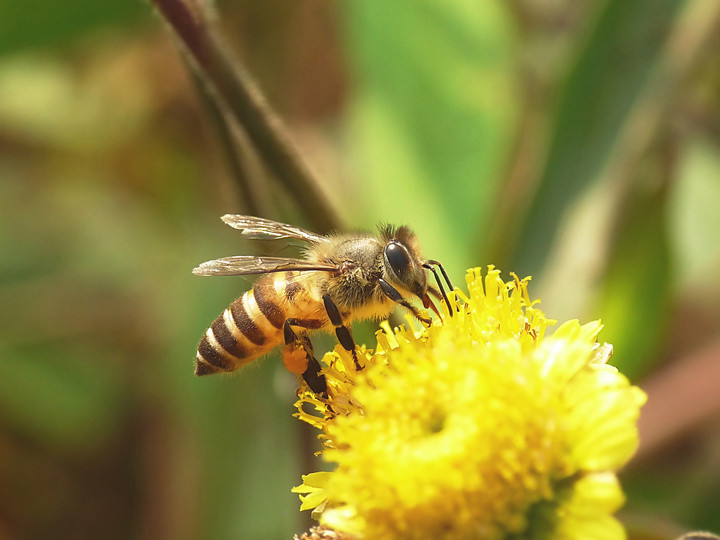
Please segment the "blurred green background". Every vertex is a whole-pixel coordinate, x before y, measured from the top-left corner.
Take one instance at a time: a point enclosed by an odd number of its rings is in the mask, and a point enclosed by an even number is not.
[[[643,445],[623,480],[629,499],[622,516],[636,538],[669,538],[687,529],[720,528],[720,2],[703,0],[453,0],[265,1],[220,2],[216,17],[227,44],[257,78],[348,227],[372,229],[377,222],[408,223],[420,235],[426,256],[441,260],[459,285],[467,267],[491,264],[534,278],[531,293],[554,319],[604,320],[602,339],[615,344],[614,363],[651,394],[641,422]],[[239,278],[200,279],[190,272],[200,261],[250,251],[218,216],[248,210],[170,34],[150,3],[122,0],[23,1],[0,4],[0,538],[286,539],[308,527],[290,487],[322,464],[308,458],[312,436],[291,417],[295,383],[275,354],[232,377],[193,377],[194,350],[207,325],[251,283]],[[259,169],[263,216],[305,226],[310,222],[275,178]]]

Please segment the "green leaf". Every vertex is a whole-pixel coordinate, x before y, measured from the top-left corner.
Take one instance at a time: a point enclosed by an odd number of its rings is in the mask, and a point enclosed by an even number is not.
[[[4,361],[0,363],[0,416],[17,431],[44,443],[68,450],[91,448],[100,443],[116,430],[127,404],[121,393],[122,381],[107,354],[96,351],[84,351],[76,347],[72,350],[54,345],[33,344],[17,348],[3,346],[0,353]]]
[[[371,0],[343,3],[355,85],[349,130],[354,172],[360,181],[357,196],[363,198],[351,206],[356,218],[369,225],[378,220],[409,224],[418,233],[429,256],[443,261],[447,267],[457,270],[453,276],[460,280],[462,267],[480,262],[467,249],[468,233],[486,225],[492,202],[492,193],[508,149],[509,136],[515,116],[511,86],[511,38],[510,21],[501,3],[465,0],[452,2],[401,0],[390,2]]]
[[[672,189],[672,196],[670,200],[670,219],[673,248],[676,255],[679,287],[692,288],[694,296],[705,298],[707,303],[712,303],[713,294],[707,294],[709,286],[720,286],[715,278],[720,262],[720,243],[717,238],[720,227],[720,214],[717,207],[720,202],[720,157],[714,141],[695,138],[686,139],[679,166],[678,177]]]
[[[633,198],[616,230],[623,232],[616,240],[615,248],[600,291],[596,313],[604,325],[601,339],[613,344],[615,353],[611,362],[633,380],[645,372],[664,341],[670,312],[672,279],[666,211],[665,191],[653,193],[640,192]]]
[[[105,0],[101,3],[90,0],[74,0],[67,2],[50,2],[43,0],[23,0],[0,3],[0,54],[5,54],[14,50],[53,47],[74,43],[91,33],[96,34],[101,27],[119,26],[133,20],[148,19],[149,6],[143,2],[120,0]]]
[[[535,198],[527,215],[512,256],[511,268],[523,275],[539,275],[550,253],[550,246],[556,237],[565,212],[598,180],[631,109],[658,58],[682,0],[637,1],[611,0],[606,5],[561,90],[546,166],[540,180]]]

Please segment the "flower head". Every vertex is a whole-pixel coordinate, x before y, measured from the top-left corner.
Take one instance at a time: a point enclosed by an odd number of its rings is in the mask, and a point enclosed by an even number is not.
[[[457,289],[451,299],[453,314],[423,330],[382,328],[376,352],[361,351],[365,369],[356,373],[351,356],[340,348],[324,357],[330,397],[326,400],[306,391],[298,402],[299,418],[321,429],[325,460],[335,463],[337,469],[320,477],[307,476],[299,491],[307,494],[303,507],[315,507],[322,525],[366,539],[474,538],[493,539],[516,538],[624,538],[624,530],[612,515],[624,500],[614,473],[634,452],[639,441],[635,424],[645,395],[607,363],[612,349],[595,341],[601,325],[597,322],[582,326],[575,320],[561,325],[550,338],[544,333],[551,323],[527,296],[528,279],[504,282],[492,266],[484,279],[477,268],[467,274],[469,297]]]

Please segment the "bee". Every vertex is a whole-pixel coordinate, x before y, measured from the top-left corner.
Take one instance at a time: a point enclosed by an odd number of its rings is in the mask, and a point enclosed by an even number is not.
[[[409,297],[417,296],[426,308],[430,307],[441,316],[430,295],[450,305],[435,266],[439,267],[449,288],[453,289],[445,270],[438,261],[423,259],[417,237],[406,227],[380,227],[378,234],[358,233],[341,233],[324,236],[290,225],[250,216],[226,215],[221,219],[250,239],[280,239],[301,241],[305,248],[303,258],[248,256],[243,255],[217,259],[200,264],[192,273],[203,276],[230,275],[263,275],[252,288],[237,299],[212,323],[201,340],[196,353],[195,374],[199,376],[236,370],[284,343],[283,360],[290,371],[302,376],[310,389],[317,394],[327,396],[327,386],[309,341],[308,332],[319,330],[334,332],[340,344],[353,355],[356,369],[361,369],[355,350],[355,344],[348,326],[353,320],[376,319],[388,316],[397,303],[428,326],[432,321],[409,301]],[[426,269],[434,274],[438,289],[428,283]]]

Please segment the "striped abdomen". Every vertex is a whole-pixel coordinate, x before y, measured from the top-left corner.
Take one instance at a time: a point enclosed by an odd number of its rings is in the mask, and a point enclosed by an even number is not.
[[[304,319],[322,317],[322,302],[312,298],[304,286],[297,279],[300,272],[286,272],[263,276],[254,287],[232,303],[213,323],[202,338],[197,350],[195,375],[205,375],[220,372],[233,371],[252,361],[273,349],[283,342],[283,326],[286,319],[292,317]]]

